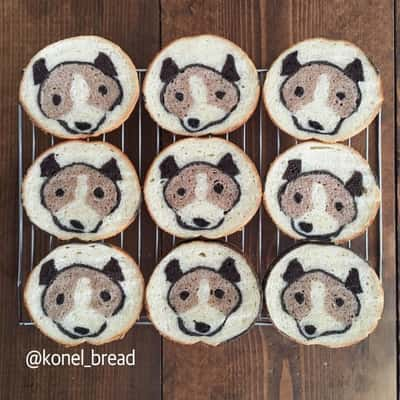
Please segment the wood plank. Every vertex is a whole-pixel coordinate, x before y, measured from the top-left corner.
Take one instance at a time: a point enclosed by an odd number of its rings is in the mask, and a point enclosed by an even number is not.
[[[268,66],[275,57],[289,45],[309,37],[322,36],[353,41],[366,51],[378,66],[384,81],[385,101],[383,111],[383,147],[384,261],[385,314],[377,330],[367,341],[349,348],[338,350],[330,350],[317,347],[306,347],[292,343],[278,334],[271,328],[254,328],[243,337],[214,349],[207,348],[201,345],[183,347],[164,340],[164,396],[165,400],[194,399],[301,399],[308,400],[333,399],[366,400],[379,398],[396,399],[396,293],[394,205],[395,198],[394,181],[394,102],[392,86],[394,77],[393,4],[390,0],[348,1],[343,0],[334,2],[283,0],[278,2],[263,0],[213,1],[163,0],[161,27],[163,45],[180,36],[204,33],[215,33],[229,38],[245,49],[253,59],[258,67]],[[273,253],[274,243],[271,239],[263,253],[267,265]],[[266,119],[267,137],[271,138],[274,126]],[[282,133],[283,144],[287,147],[293,143]],[[378,255],[374,247],[371,257],[376,260]],[[254,252],[254,247],[246,247],[246,252]]]
[[[1,123],[0,154],[0,198],[3,205],[0,210],[3,270],[0,286],[1,305],[0,310],[0,397],[19,399],[54,399],[131,399],[133,394],[142,399],[161,399],[161,341],[157,332],[151,327],[137,327],[127,334],[126,339],[95,349],[100,352],[127,353],[136,348],[136,367],[102,367],[87,369],[75,367],[55,368],[46,367],[30,371],[24,364],[25,355],[29,350],[45,348],[47,352],[70,353],[77,349],[66,350],[47,339],[34,328],[17,326],[16,277],[17,199],[17,96],[21,70],[35,52],[49,43],[66,37],[84,34],[94,34],[106,37],[118,44],[132,57],[137,67],[145,67],[159,48],[160,41],[159,20],[159,4],[157,0],[142,0],[138,1],[120,0],[117,5],[113,0],[102,1],[90,0],[86,1],[68,0],[61,2],[52,2],[21,0],[5,0],[0,3],[0,43],[1,63],[0,68],[2,82],[0,92]],[[126,125],[128,156],[138,165],[138,139],[137,116],[133,116]],[[155,146],[154,124],[144,120],[142,146]],[[136,222],[128,231],[125,237],[131,254],[138,259],[136,244],[138,226]],[[155,263],[145,245],[141,257],[147,277]],[[38,232],[36,262],[47,250],[47,244]],[[37,132],[38,149],[46,148],[50,139]],[[142,231],[143,236],[154,234],[155,228],[144,221]],[[114,135],[112,139],[119,145],[121,135]],[[145,157],[142,161],[143,169],[147,167],[149,159]],[[88,354],[92,346],[84,346]],[[30,132],[26,132],[28,141]]]

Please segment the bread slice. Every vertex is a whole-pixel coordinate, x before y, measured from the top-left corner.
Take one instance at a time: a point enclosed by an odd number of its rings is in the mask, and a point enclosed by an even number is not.
[[[143,89],[146,108],[153,119],[163,128],[173,133],[189,136],[199,136],[209,134],[222,134],[233,131],[245,123],[254,111],[257,105],[259,96],[259,82],[257,72],[253,63],[242,49],[227,39],[213,35],[198,35],[200,36],[184,37],[174,41],[160,51],[156,56],[149,67],[144,80]]]
[[[99,345],[123,338],[139,317],[143,305],[144,281],[139,268],[133,259],[126,253],[119,248],[108,245],[98,243],[96,244],[71,244],[58,247],[48,254],[31,272],[24,289],[24,299],[25,305],[33,321],[43,334],[55,341],[66,346],[74,346],[87,342],[93,345]]]
[[[300,140],[317,139],[326,142],[333,142],[342,141],[356,135],[370,124],[377,114],[381,106],[383,100],[381,79],[379,73],[368,57],[357,47],[351,43],[343,41],[336,41],[319,38],[305,40],[296,44],[283,52],[273,63],[267,74],[263,90],[263,97],[266,108],[271,118],[280,129]]]
[[[326,144],[313,141],[309,141],[291,148],[279,156],[272,164],[266,177],[264,197],[264,205],[277,226],[288,235],[296,239],[319,240],[326,240],[339,243],[352,239],[362,234],[374,220],[380,204],[380,192],[373,174],[367,161],[360,154],[350,147],[339,144]]]
[[[86,241],[100,240],[113,236],[122,231],[134,220],[140,205],[141,195],[141,187],[135,168],[127,157],[116,147],[107,143],[99,142],[70,141],[61,143],[49,149],[40,155],[28,170],[24,179],[22,189],[22,195],[23,205],[30,220],[41,229],[63,240],[75,238]]]
[[[228,235],[242,228],[254,215],[258,210],[261,200],[261,183],[256,167],[248,156],[237,146],[226,140],[217,138],[192,138],[178,141],[164,149],[154,160],[147,173],[144,185],[144,196],[149,213],[157,224],[168,233],[184,238],[191,238],[201,236],[208,238],[216,238]]]
[[[364,339],[375,329],[383,311],[384,293],[380,282],[374,270],[361,258],[350,250],[339,246],[318,243],[314,244],[306,243],[292,249],[276,260],[268,277],[265,289],[266,304],[271,318],[277,329],[290,338],[305,345],[320,345],[334,348],[349,346],[359,342]]]
[[[76,139],[97,136],[111,131],[117,128],[128,118],[135,106],[139,96],[139,84],[136,69],[128,55],[117,45],[103,38],[95,36],[77,36],[53,43],[40,50],[30,61],[24,70],[19,93],[20,101],[28,115],[37,126],[44,131],[65,139]]]
[[[250,265],[243,255],[224,244],[216,242],[193,241],[178,246],[160,261],[153,273],[146,289],[146,303],[149,317],[159,332],[168,339],[184,344],[193,344],[199,342],[214,346],[236,337],[248,330],[255,320],[260,310],[261,296],[257,280]]]

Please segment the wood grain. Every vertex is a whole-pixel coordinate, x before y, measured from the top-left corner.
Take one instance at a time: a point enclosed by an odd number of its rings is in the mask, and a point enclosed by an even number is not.
[[[65,0],[61,2],[32,0],[3,0],[0,4],[0,47],[1,61],[0,108],[1,112],[0,163],[0,231],[2,242],[2,273],[0,281],[0,399],[85,399],[198,400],[202,399],[217,400],[292,400],[394,400],[396,396],[396,331],[395,178],[395,102],[393,86],[395,81],[394,4],[393,0],[308,0],[118,0]],[[16,283],[17,235],[17,120],[16,115],[17,91],[21,70],[33,54],[48,43],[65,37],[82,34],[97,34],[115,41],[132,57],[138,67],[146,67],[161,46],[180,36],[200,33],[215,33],[231,39],[247,51],[258,67],[267,67],[279,53],[292,44],[307,37],[322,36],[353,41],[367,52],[380,69],[384,81],[383,136],[384,271],[385,303],[384,317],[375,333],[361,344],[343,350],[332,350],[297,345],[270,328],[254,328],[241,338],[213,349],[202,346],[183,346],[161,339],[153,327],[135,327],[124,340],[101,347],[98,352],[126,352],[136,348],[136,368],[115,368],[107,367],[87,369],[77,367],[28,369],[24,364],[25,353],[33,349],[45,349],[49,352],[69,352],[42,336],[34,327],[17,327]],[[138,253],[137,239],[139,226],[136,221],[128,230],[125,237],[127,247],[133,256],[140,259],[146,278],[151,273],[155,258],[153,251],[155,228],[142,208],[142,252]],[[155,126],[145,113],[141,145],[146,151],[141,162],[143,175],[155,153]],[[138,167],[139,163],[138,109],[125,125],[130,137],[126,144],[127,153]],[[266,271],[276,252],[275,231],[271,221],[264,229],[261,259]],[[258,239],[254,234],[258,215],[246,229],[245,250],[255,264],[259,262]],[[269,148],[276,149],[275,127],[263,112],[262,142]],[[247,134],[248,153],[258,161],[258,127],[250,122]],[[269,150],[263,152],[261,174],[263,178],[275,154]],[[36,261],[47,251],[45,239],[38,234]],[[38,148],[46,148],[49,139],[38,131]],[[163,252],[171,246],[172,238],[161,234]],[[285,149],[295,142],[282,132],[281,143]],[[172,141],[172,135],[162,134],[163,145]],[[240,244],[241,236],[236,233],[229,241]],[[364,150],[361,135],[356,141],[357,149]],[[397,27],[400,22],[400,0],[397,0]],[[290,240],[282,239],[282,249],[291,244]],[[120,137],[116,134],[110,140],[119,145]],[[26,164],[30,162],[30,153],[27,147]],[[374,252],[370,259],[375,263],[378,254]],[[397,29],[397,44],[399,53],[400,35]],[[400,80],[397,80],[397,97],[400,92]],[[233,140],[239,141],[239,136],[231,133]],[[371,154],[377,144],[373,140]],[[371,241],[376,239],[373,228]],[[397,62],[397,78],[400,72]]]

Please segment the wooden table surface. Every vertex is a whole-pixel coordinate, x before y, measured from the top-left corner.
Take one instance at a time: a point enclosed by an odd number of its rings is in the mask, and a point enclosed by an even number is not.
[[[151,0],[68,0],[60,1],[2,0],[0,6],[0,105],[1,109],[0,164],[0,220],[2,271],[0,282],[0,399],[81,399],[90,400],[116,399],[165,400],[214,399],[240,400],[247,399],[357,400],[396,399],[396,231],[395,148],[396,74],[395,50],[400,38],[395,26],[400,20],[400,5],[390,0]],[[17,161],[17,91],[22,69],[33,54],[48,43],[70,36],[88,34],[101,35],[119,44],[134,60],[138,67],[145,67],[162,46],[181,35],[212,33],[223,35],[240,45],[250,56],[258,67],[267,67],[278,54],[290,45],[305,38],[321,36],[355,42],[369,54],[381,71],[385,96],[382,125],[383,173],[384,271],[385,309],[383,318],[374,334],[364,342],[346,349],[335,350],[297,345],[278,334],[274,329],[257,327],[237,340],[211,349],[200,345],[184,347],[162,339],[152,326],[135,327],[124,340],[101,347],[98,351],[119,353],[136,348],[136,367],[102,367],[87,369],[76,367],[45,367],[32,370],[25,367],[25,355],[29,350],[45,348],[49,352],[70,352],[48,340],[34,328],[18,326],[16,293],[18,208]],[[147,277],[153,267],[143,255],[142,266]],[[154,134],[144,138],[145,145],[154,144]],[[265,115],[265,130],[274,128]],[[251,253],[253,244],[250,239],[245,250]],[[144,171],[152,160],[143,159]],[[250,150],[256,148],[256,141],[249,141]],[[291,145],[286,134],[282,144]],[[144,128],[154,126],[146,119]],[[132,157],[135,162],[137,154],[132,150]],[[270,245],[265,242],[266,253]]]

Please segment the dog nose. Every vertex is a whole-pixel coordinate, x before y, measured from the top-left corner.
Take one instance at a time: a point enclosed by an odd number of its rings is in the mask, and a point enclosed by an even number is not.
[[[83,131],[87,130],[91,128],[91,124],[86,122],[75,122],[75,127],[80,130]]]
[[[207,333],[210,329],[211,328],[210,325],[206,324],[206,323],[194,321],[195,323],[195,327],[196,331],[200,332],[201,333]]]
[[[309,233],[313,230],[313,225],[309,223],[304,222],[300,222],[299,225],[300,229],[304,232]]]
[[[200,120],[196,118],[189,118],[188,121],[189,126],[193,128],[198,128],[199,124],[200,124]]]
[[[309,335],[313,335],[316,331],[316,327],[312,325],[306,325],[304,328],[305,332]]]
[[[308,123],[309,126],[314,129],[319,130],[324,130],[324,127],[318,122],[313,120],[309,120]]]
[[[74,327],[74,332],[79,334],[81,335],[85,335],[89,333],[89,329],[83,327],[77,326],[78,327]]]
[[[206,227],[211,223],[202,218],[194,218],[193,220],[194,224],[195,224],[200,227],[202,228]]]
[[[80,221],[76,220],[70,220],[70,222],[71,226],[77,229],[82,230],[84,229],[84,227]]]

